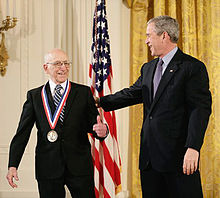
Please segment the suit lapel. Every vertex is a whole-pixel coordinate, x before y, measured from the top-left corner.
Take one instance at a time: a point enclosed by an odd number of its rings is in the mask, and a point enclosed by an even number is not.
[[[157,63],[159,58],[158,57],[150,68],[149,73],[148,83],[147,83],[149,87],[148,86],[149,90],[150,104],[152,104],[153,100],[153,77],[156,69]]]
[[[49,83],[50,82],[47,82],[45,88],[48,99],[48,102],[51,110],[52,116],[54,113],[56,108],[54,103],[50,88]]]
[[[144,78],[144,82],[143,84],[147,86],[147,88],[149,91],[149,101],[151,105],[153,98],[153,91],[152,87],[154,71],[155,71],[157,62],[158,61],[158,57],[157,59],[154,59],[151,63],[151,65],[147,68],[149,69],[144,70],[143,76],[145,76]]]
[[[75,84],[71,82],[69,83],[71,83],[71,87],[68,97],[66,101],[64,116],[64,123],[65,121],[65,120],[68,114],[70,109],[71,109],[72,104],[74,100],[74,99],[78,93],[78,89],[77,91]]]

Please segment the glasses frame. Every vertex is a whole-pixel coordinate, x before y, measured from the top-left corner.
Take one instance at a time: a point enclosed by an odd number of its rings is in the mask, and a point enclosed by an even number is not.
[[[50,64],[54,66],[56,68],[61,68],[63,66],[67,67],[65,68],[70,68],[70,67],[72,63],[72,62],[61,61],[58,61],[54,62],[49,62],[45,64]]]

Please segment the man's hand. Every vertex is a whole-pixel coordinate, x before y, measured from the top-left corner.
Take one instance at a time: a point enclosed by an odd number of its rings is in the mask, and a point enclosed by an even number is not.
[[[184,157],[183,168],[183,173],[188,175],[192,174],[197,170],[198,164],[199,152],[197,150],[190,148],[188,148],[186,152]]]
[[[13,180],[15,179],[17,182],[19,180],[17,172],[17,169],[14,167],[9,167],[8,172],[6,177],[10,186],[13,188],[17,188],[17,186],[14,182]]]
[[[100,116],[98,114],[97,119],[97,124],[94,124],[93,127],[93,131],[95,131],[98,137],[105,137],[107,134],[107,126],[106,125],[102,123]]]
[[[100,106],[100,98],[99,98],[95,96],[93,96],[94,98],[96,107],[99,108]]]

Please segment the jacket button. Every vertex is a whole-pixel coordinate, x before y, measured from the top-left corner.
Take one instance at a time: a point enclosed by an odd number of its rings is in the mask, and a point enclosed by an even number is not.
[[[151,120],[154,118],[151,116],[148,118]]]

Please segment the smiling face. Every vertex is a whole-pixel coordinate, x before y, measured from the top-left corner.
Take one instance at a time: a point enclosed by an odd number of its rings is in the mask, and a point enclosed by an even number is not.
[[[67,54],[63,51],[58,49],[54,49],[45,56],[45,61],[44,68],[45,72],[49,75],[50,79],[56,84],[60,84],[64,82],[68,79],[69,71],[69,67],[66,67],[63,63],[61,67],[57,67],[53,64],[50,63],[63,62],[69,62],[69,60]]]
[[[156,30],[155,32],[155,27],[154,23],[149,23],[151,24],[148,24],[146,32],[146,36],[147,36],[146,40],[146,44],[149,46],[151,53],[152,56],[163,56],[163,47],[164,37],[164,33],[160,34],[162,35],[157,35]]]

